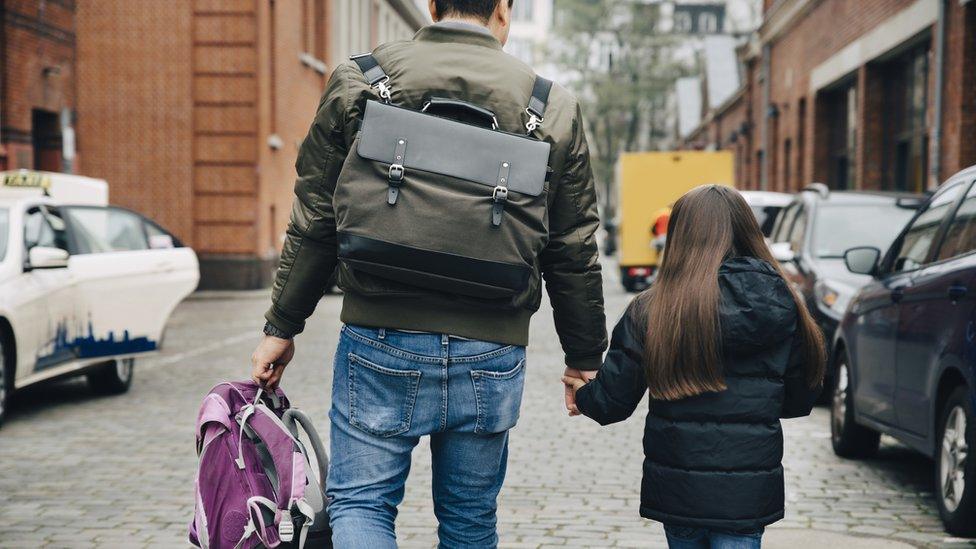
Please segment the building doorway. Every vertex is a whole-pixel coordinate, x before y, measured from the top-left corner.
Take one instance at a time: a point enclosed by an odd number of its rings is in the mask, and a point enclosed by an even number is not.
[[[911,49],[889,62],[886,68],[886,84],[883,88],[890,91],[885,96],[884,120],[886,125],[885,138],[885,157],[890,168],[885,175],[885,188],[898,191],[923,192],[926,186],[928,159],[928,144],[926,122],[928,101],[929,46],[928,41]]]
[[[62,166],[61,151],[62,143],[61,138],[60,119],[57,113],[34,108],[32,112],[32,125],[33,165],[35,170],[59,172]]]
[[[828,185],[833,189],[842,190],[855,188],[856,184],[855,170],[856,166],[857,114],[857,88],[855,79],[850,78],[825,92],[818,98],[822,108],[819,120],[827,130],[827,150],[829,159],[826,172]]]

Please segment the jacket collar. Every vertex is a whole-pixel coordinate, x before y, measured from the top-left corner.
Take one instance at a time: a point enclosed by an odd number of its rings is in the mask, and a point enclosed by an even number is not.
[[[498,50],[502,50],[502,45],[485,27],[457,21],[443,21],[421,28],[414,36],[415,40],[446,43],[450,42],[477,45],[492,48]]]

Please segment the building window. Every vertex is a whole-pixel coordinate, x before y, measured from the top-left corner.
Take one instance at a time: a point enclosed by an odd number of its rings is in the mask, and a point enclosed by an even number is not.
[[[718,32],[718,18],[716,14],[712,13],[703,13],[699,15],[698,27],[700,33],[713,34]]]
[[[784,181],[783,190],[790,191],[792,182],[792,140],[788,138],[784,140],[783,149],[783,183]]]
[[[926,186],[928,148],[926,126],[928,95],[928,85],[929,47],[927,43],[908,52],[891,62],[886,73],[888,81],[884,87],[890,91],[886,96],[884,112],[886,148],[885,155],[888,165],[886,187],[900,191],[923,192]]]
[[[762,175],[762,168],[764,160],[764,154],[762,150],[759,150],[755,152],[756,160],[754,165],[755,171],[755,180],[760,188],[764,187],[763,186]]]
[[[856,81],[852,79],[835,89],[828,92],[824,98],[825,112],[824,122],[828,125],[829,139],[828,185],[832,188],[840,190],[853,188],[855,184],[855,169],[857,126],[857,92]]]
[[[327,59],[327,51],[326,30],[328,26],[325,0],[312,0],[313,4],[312,9],[314,36],[311,46],[310,52],[318,58],[323,60]]]
[[[534,12],[534,0],[515,0],[513,7],[513,12],[512,16],[514,21],[521,22],[529,22],[533,20]]]
[[[798,105],[797,131],[796,140],[797,157],[796,162],[796,178],[802,188],[805,184],[805,176],[804,171],[806,150],[805,148],[806,126],[806,98],[801,98]]]
[[[33,169],[56,172],[61,170],[61,131],[58,113],[37,109],[31,110],[32,118],[32,126],[31,133],[33,149]]]

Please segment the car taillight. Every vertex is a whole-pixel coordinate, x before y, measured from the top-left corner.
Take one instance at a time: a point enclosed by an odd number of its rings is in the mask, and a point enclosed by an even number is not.
[[[628,269],[628,276],[636,277],[641,276],[648,276],[652,273],[649,268],[641,267],[633,267]]]

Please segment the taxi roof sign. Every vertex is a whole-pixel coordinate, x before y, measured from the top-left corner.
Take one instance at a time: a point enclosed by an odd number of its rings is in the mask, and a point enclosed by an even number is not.
[[[108,183],[103,180],[70,174],[25,170],[0,172],[0,197],[48,196],[60,203],[66,204],[103,206],[108,204]]]
[[[2,187],[33,188],[38,188],[43,190],[47,194],[50,188],[51,184],[50,176],[42,172],[36,172],[25,170],[10,172],[3,172]]]

